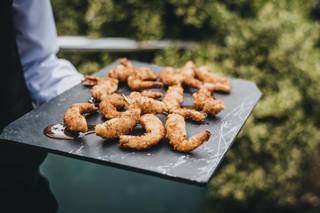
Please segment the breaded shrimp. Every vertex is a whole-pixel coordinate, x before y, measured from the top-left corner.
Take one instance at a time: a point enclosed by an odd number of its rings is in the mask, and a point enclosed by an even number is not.
[[[167,105],[169,111],[176,109],[181,107],[181,105],[183,102],[183,88],[179,85],[172,85],[174,86],[169,86],[167,91],[162,101]]]
[[[151,68],[145,67],[135,67],[134,70],[136,75],[142,80],[156,80],[158,76],[157,77],[157,73],[154,72]]]
[[[85,117],[81,114],[87,113],[91,113],[96,111],[97,109],[93,104],[87,103],[75,103],[77,104],[73,104],[65,111],[64,116],[64,124],[69,131],[78,132],[87,132],[88,130],[88,126]]]
[[[230,92],[231,88],[231,84],[229,80],[223,77],[219,76],[216,75],[210,72],[209,71],[207,67],[203,66],[199,67],[200,68],[195,69],[195,73],[196,77],[197,78],[201,81],[207,83],[219,83],[217,87],[216,85],[215,91],[217,91]]]
[[[141,95],[147,97],[155,99],[157,99],[163,96],[163,93],[149,90],[143,90],[142,92],[141,90]]]
[[[200,88],[203,84],[204,83],[195,78],[191,77],[185,77],[183,81],[183,84],[194,88]]]
[[[182,108],[181,105],[183,102],[183,89],[182,87],[178,85],[174,85],[169,87],[162,101],[167,105],[169,113],[175,113],[181,115],[186,119],[190,119],[197,122],[203,122],[205,119],[207,115],[205,113],[194,110],[195,109]]]
[[[101,102],[100,101],[99,108],[100,112],[104,115],[104,117],[108,119],[118,117],[119,117],[125,112],[120,112],[116,110],[121,109],[122,109],[127,106],[127,103],[122,95],[114,93],[114,94],[106,96]]]
[[[154,71],[147,67],[134,67],[128,59],[124,58],[120,60],[120,64],[115,67],[115,68],[111,70],[108,76],[112,78],[117,79],[120,81],[127,81],[129,87],[133,90],[141,90],[151,88],[158,88],[162,87],[163,84],[161,82],[155,81],[157,79],[157,75]]]
[[[139,121],[141,125],[146,131],[146,133],[140,136],[125,135],[121,135],[120,138],[119,142],[121,147],[126,148],[130,148],[139,150],[143,149],[147,149],[159,143],[162,138],[164,138],[165,134],[165,130],[164,126],[161,121],[158,117],[152,114],[146,114],[142,116],[141,115],[140,121]]]
[[[128,80],[128,77],[134,73],[134,69],[132,64],[127,58],[123,58],[119,60],[119,65],[118,65],[113,69],[109,72],[108,76],[112,78],[117,79],[122,82]]]
[[[130,109],[129,110],[125,112],[119,117],[113,118],[101,124],[96,125],[95,128],[96,135],[106,139],[112,139],[117,138],[121,135],[128,134],[136,125],[140,118],[141,109]]]
[[[167,86],[174,85],[178,85],[182,84],[183,80],[184,80],[184,76],[182,75],[173,68],[171,67],[164,67],[160,72],[159,76],[160,80],[164,85],[169,85]]]
[[[160,79],[164,84],[169,86],[172,85],[181,85],[181,84],[189,86],[196,88],[199,88],[202,84],[202,82],[197,79],[195,79],[195,71],[194,73],[195,66],[192,61],[188,61],[182,68],[176,69],[175,69],[171,67],[167,67],[161,70],[160,73]]]
[[[229,80],[223,77],[219,76],[218,76],[210,72],[206,66],[202,66],[196,69],[195,70],[195,74],[198,79],[204,82],[217,83],[225,83]]]
[[[214,116],[220,112],[224,109],[224,104],[222,101],[218,100],[216,100],[209,90],[207,88],[203,87],[204,88],[200,88],[197,92],[193,94],[193,102],[194,108],[203,112],[210,115]]]
[[[121,58],[119,61],[120,65],[124,66],[125,67],[133,67],[132,63],[126,58],[124,57],[125,58]]]
[[[195,71],[196,67],[194,63],[191,61],[187,61],[183,67],[179,69],[182,71],[180,71],[185,77],[189,77],[191,78],[195,77]]]
[[[106,96],[111,94],[115,92],[118,88],[118,81],[119,80],[107,77],[106,77],[86,76],[82,83],[86,85],[94,85],[90,91],[92,97],[98,100],[101,100],[105,98]]]
[[[88,86],[93,86],[97,84],[99,78],[102,78],[100,77],[89,75],[87,75],[81,82],[83,85]]]
[[[207,88],[210,92],[214,92],[217,91],[221,92],[230,93],[231,89],[231,85],[230,82],[225,82],[227,83],[205,83],[201,86]]]
[[[140,90],[152,88],[160,88],[163,86],[162,82],[156,81],[155,80],[157,79],[157,75],[154,71],[149,68],[145,67],[136,67],[138,68],[134,68],[134,72],[128,77],[128,85],[131,90]]]
[[[128,85],[131,90],[142,90],[152,88],[161,88],[163,85],[163,83],[158,81],[142,80],[142,79],[137,76],[139,75],[134,74],[128,77]]]
[[[188,61],[181,69],[181,73],[184,75],[184,79],[183,84],[190,86],[194,88],[200,88],[202,86],[203,82],[195,78],[195,74],[196,66],[192,61]]]
[[[210,138],[210,132],[206,130],[194,135],[188,139],[187,140],[186,128],[186,124],[184,119],[181,115],[175,114],[169,114],[167,118],[167,120],[165,124],[166,133],[166,137],[169,141],[169,143],[173,146],[174,150],[181,152],[190,152],[205,142]]]
[[[166,104],[161,101],[155,100],[155,99],[143,96],[141,93],[137,92],[131,92],[127,100],[129,103],[129,109],[136,108],[142,109],[141,110],[143,114],[150,113],[152,114],[161,113],[167,112],[167,108]]]
[[[197,111],[197,110],[186,108],[178,108],[170,111],[170,113],[173,113],[178,114],[184,117],[185,119],[190,120],[197,122],[202,122],[206,119],[207,115],[206,113]]]

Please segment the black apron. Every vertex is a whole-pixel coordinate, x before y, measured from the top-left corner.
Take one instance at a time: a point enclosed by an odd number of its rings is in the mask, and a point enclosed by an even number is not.
[[[44,177],[39,174],[39,166],[43,161],[47,155],[45,152],[3,141],[0,141],[0,212],[14,212],[20,209],[29,210],[32,212],[54,212],[57,208],[57,204],[49,189],[48,183]],[[1,0],[0,3],[0,100],[0,133],[3,127],[21,116],[32,109],[31,100],[27,90],[17,49],[15,33],[12,12],[12,0]]]

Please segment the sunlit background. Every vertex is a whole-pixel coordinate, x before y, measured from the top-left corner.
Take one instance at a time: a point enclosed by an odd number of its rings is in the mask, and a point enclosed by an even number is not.
[[[125,56],[129,58],[152,63],[178,66],[191,59],[198,65],[206,64],[216,72],[235,77],[255,81],[263,93],[263,97],[237,139],[220,168],[208,186],[203,188],[174,182],[144,175],[70,159],[53,155],[49,156],[42,168],[43,172],[48,176],[53,190],[60,204],[61,212],[122,212],[254,212],[320,212],[320,206],[320,83],[320,32],[319,28],[320,12],[320,0],[314,0],[196,0],[192,1],[184,0],[149,1],[137,0],[93,0],[89,1],[77,0],[52,0],[59,36],[87,36],[93,38],[111,38],[116,37],[129,38],[139,43],[150,40],[156,41],[171,40],[169,47],[148,50],[138,49],[133,51],[99,50],[82,51],[62,48],[59,55],[70,60],[83,74],[92,74],[118,58]],[[178,42],[192,41],[192,46],[179,46]]]

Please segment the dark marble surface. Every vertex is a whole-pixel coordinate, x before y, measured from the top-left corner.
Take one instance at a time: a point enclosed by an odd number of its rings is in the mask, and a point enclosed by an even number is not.
[[[233,88],[231,94],[216,94],[217,99],[222,99],[225,103],[225,110],[215,118],[208,118],[205,123],[200,125],[191,122],[187,122],[187,131],[189,136],[208,128],[212,134],[210,140],[189,154],[185,154],[174,152],[166,141],[165,141],[149,150],[143,151],[123,150],[118,147],[116,140],[111,141],[107,141],[93,134],[74,141],[64,140],[57,140],[46,137],[43,133],[43,129],[49,124],[63,121],[63,114],[67,107],[73,103],[80,102],[87,102],[90,96],[89,89],[81,85],[76,86],[45,104],[39,107],[10,124],[3,131],[0,138],[8,142],[18,143],[28,145],[55,153],[98,163],[155,175],[175,180],[198,184],[205,184],[208,182],[215,171],[260,97],[261,93],[254,83],[248,81],[236,79],[231,79]],[[88,117],[88,123],[91,124],[102,122],[101,116],[97,113]],[[191,94],[186,90],[184,101],[184,106],[192,105],[192,99]],[[158,66],[135,62],[135,66],[151,66],[154,70],[159,71],[160,67]],[[103,75],[116,65],[117,61],[98,73],[98,75]],[[128,88],[122,86],[119,90],[120,93],[128,93]],[[166,116],[158,115],[163,121]]]

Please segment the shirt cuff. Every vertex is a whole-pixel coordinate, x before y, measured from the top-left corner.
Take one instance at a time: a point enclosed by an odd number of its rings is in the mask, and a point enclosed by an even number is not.
[[[80,83],[84,76],[78,72],[72,64],[68,61],[63,59],[59,59],[55,56],[52,56],[44,60],[40,63],[36,63],[28,66],[29,67],[24,67],[25,71],[24,73],[27,84],[28,89],[35,104],[39,105],[50,100],[60,94],[74,86]]]

